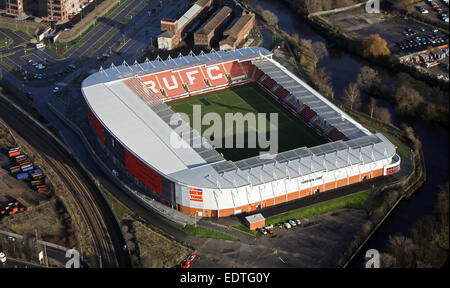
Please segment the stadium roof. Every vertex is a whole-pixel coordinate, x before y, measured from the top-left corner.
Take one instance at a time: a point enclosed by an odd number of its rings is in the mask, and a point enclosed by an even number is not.
[[[83,85],[85,87],[98,84],[110,82],[137,76],[141,76],[173,69],[180,70],[201,65],[212,65],[224,62],[237,60],[244,61],[258,58],[262,55],[271,57],[272,53],[265,49],[260,47],[248,47],[248,48],[226,51],[214,51],[213,53],[197,55],[193,54],[161,61],[155,60],[142,63],[136,63],[132,65],[125,64],[108,68],[101,71],[90,76],[84,80]]]
[[[270,59],[262,59],[264,60],[253,63],[267,75],[280,84],[288,91],[290,92],[293,97],[309,107],[323,120],[333,126],[342,133],[349,139],[356,138],[371,134],[370,132],[357,122],[343,112],[332,103],[294,75],[284,67]]]
[[[381,134],[373,135],[369,132],[362,132],[360,136],[348,141],[339,141],[310,148],[303,147],[278,154],[271,158],[255,157],[235,162],[227,161],[211,147],[196,149],[189,146],[185,148],[174,148],[171,142],[172,130],[168,124],[172,111],[160,100],[149,103],[145,102],[126,85],[125,81],[135,81],[135,75],[145,75],[171,69],[179,69],[205,64],[213,64],[236,60],[241,61],[262,59],[274,63],[270,58],[272,53],[263,48],[252,47],[226,52],[222,51],[198,56],[192,55],[164,61],[151,61],[130,66],[124,65],[103,70],[92,75],[83,81],[82,91],[88,105],[105,128],[129,151],[144,163],[162,175],[175,182],[195,187],[222,189],[261,184],[277,179],[310,175],[362,163],[368,164],[395,155],[395,147]],[[350,128],[361,126],[317,93],[313,93],[295,75],[287,74],[295,80],[298,91],[290,90],[296,92],[306,90],[310,91],[311,104],[315,95],[316,101],[331,105],[331,109],[348,122]],[[201,137],[195,131],[191,129],[193,137]]]

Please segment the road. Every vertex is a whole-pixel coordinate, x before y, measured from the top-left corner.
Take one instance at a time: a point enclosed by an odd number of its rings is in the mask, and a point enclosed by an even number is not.
[[[6,102],[2,102],[0,106],[0,117],[15,131],[26,141],[32,146],[35,150],[54,171],[61,179],[64,184],[67,191],[71,193],[81,214],[83,220],[89,228],[96,251],[94,253],[100,257],[104,267],[130,267],[131,263],[128,253],[122,249],[125,244],[119,225],[115,221],[114,216],[106,201],[92,182],[89,177],[72,157],[49,136],[44,132],[33,122],[22,116]]]

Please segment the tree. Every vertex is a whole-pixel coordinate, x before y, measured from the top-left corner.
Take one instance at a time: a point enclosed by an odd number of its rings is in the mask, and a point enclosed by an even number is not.
[[[411,116],[415,116],[418,110],[422,105],[424,101],[423,97],[417,92],[414,88],[402,85],[402,86],[398,88],[394,96],[396,103],[396,110],[403,115]]]
[[[357,81],[359,85],[363,90],[370,91],[381,84],[381,78],[378,72],[370,67],[366,66],[363,66],[360,73],[357,78]]]
[[[374,116],[375,109],[377,108],[376,103],[376,99],[372,97],[370,97],[368,107],[368,111],[370,115],[371,118],[375,117]]]
[[[377,109],[375,111],[375,117],[379,120],[385,123],[390,124],[392,123],[392,116],[389,110],[390,109],[388,109],[384,107],[377,107]]]
[[[323,42],[319,41],[317,41],[312,44],[312,48],[315,54],[319,60],[320,60],[328,56],[328,50],[326,46]]]
[[[345,105],[350,106],[351,110],[353,110],[353,108],[357,109],[361,108],[362,104],[359,86],[358,85],[357,83],[350,83],[348,87],[344,89],[344,92],[343,101]]]
[[[294,33],[292,36],[292,40],[298,45],[299,44],[301,40],[299,35],[298,33]]]
[[[270,25],[275,26],[277,25],[279,20],[277,16],[272,12],[268,10],[264,10],[262,13],[262,18]]]
[[[388,47],[387,41],[382,38],[379,34],[373,34],[363,39],[362,43],[363,49],[363,55],[366,57],[371,57],[388,56],[392,53]]]

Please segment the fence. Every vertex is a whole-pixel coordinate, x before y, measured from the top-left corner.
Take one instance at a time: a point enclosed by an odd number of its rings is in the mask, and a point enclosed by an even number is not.
[[[335,13],[343,12],[345,11],[354,9],[362,6],[371,1],[367,1],[367,2],[360,3],[353,5],[345,7],[333,9],[325,11],[314,12],[309,14],[308,17],[318,16],[330,14]]]
[[[65,251],[69,250],[69,248],[59,245],[50,242],[39,240],[37,240],[37,243],[45,246],[53,248],[59,250],[66,252]],[[0,234],[1,234],[5,236],[15,238],[13,239],[23,240],[24,238],[22,235],[14,233],[1,230],[0,229]]]

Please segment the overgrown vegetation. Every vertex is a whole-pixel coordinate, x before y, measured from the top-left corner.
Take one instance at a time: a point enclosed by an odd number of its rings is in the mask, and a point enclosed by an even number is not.
[[[239,240],[231,236],[204,228],[199,226],[196,227],[192,225],[186,225],[185,227],[180,230],[184,231],[187,234],[198,237],[205,238],[212,238],[228,240],[237,241]]]
[[[385,253],[381,254],[381,264],[383,268],[441,268],[448,262],[449,250],[449,185],[448,182],[445,186],[441,187],[438,195],[438,199],[432,214],[421,220],[410,229],[407,237],[399,234],[389,238],[389,243]]]

